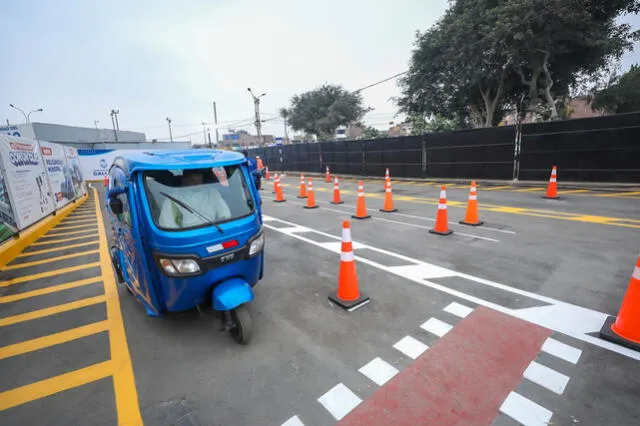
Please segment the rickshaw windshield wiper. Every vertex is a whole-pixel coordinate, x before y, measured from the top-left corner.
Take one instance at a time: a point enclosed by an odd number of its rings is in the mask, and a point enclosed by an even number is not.
[[[224,230],[220,226],[213,222],[203,214],[191,206],[184,202],[164,192],[160,191],[160,194],[169,199],[173,201],[182,207],[189,212],[198,216],[202,219],[208,224],[216,227],[216,228],[220,233],[224,233]]]

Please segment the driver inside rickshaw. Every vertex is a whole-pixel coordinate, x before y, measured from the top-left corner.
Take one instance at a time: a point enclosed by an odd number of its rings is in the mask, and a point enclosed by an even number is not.
[[[214,185],[205,183],[203,170],[194,169],[192,170],[184,170],[181,180],[181,187],[186,189],[179,191],[179,196],[170,196],[164,199],[158,221],[161,228],[175,229],[196,227],[203,224],[203,218],[207,222],[218,222],[232,217],[229,207],[218,190]]]

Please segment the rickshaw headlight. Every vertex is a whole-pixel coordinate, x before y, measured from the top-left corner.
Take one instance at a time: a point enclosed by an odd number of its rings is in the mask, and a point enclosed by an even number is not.
[[[191,274],[196,273],[201,271],[198,264],[195,260],[191,259],[172,259],[160,258],[160,264],[166,273],[174,275],[185,274]]]
[[[251,241],[249,249],[249,257],[253,256],[257,254],[263,249],[265,241],[264,233],[262,232],[261,232],[258,237],[257,237]]]

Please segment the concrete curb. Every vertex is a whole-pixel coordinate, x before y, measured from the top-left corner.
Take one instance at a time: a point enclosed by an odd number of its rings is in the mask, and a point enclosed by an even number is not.
[[[51,214],[30,226],[18,234],[18,237],[13,237],[6,241],[0,245],[0,269],[10,262],[26,248],[49,231],[50,229],[54,227],[77,208],[81,206],[88,199],[88,195],[85,195],[57,211],[55,215]]]
[[[563,189],[586,189],[594,191],[611,192],[625,192],[627,191],[640,192],[640,183],[617,183],[595,182],[567,182],[561,181],[557,184]],[[503,186],[510,185],[516,187],[528,188],[533,187],[546,187],[549,181],[523,181],[480,179],[476,179],[477,184],[489,187],[492,186]],[[448,183],[457,184],[469,184],[471,179],[445,178],[400,178],[392,176],[393,181],[402,182],[435,182],[444,184]],[[383,176],[369,176],[342,174],[338,174],[339,178],[354,179],[379,179],[383,181]],[[295,171],[278,172],[294,175],[298,175],[302,173],[306,176],[324,179],[325,173],[314,173]]]

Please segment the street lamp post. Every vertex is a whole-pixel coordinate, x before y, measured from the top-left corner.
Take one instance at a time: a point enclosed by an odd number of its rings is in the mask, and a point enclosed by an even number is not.
[[[23,114],[26,123],[30,123],[30,115],[35,112],[42,112],[43,110],[43,108],[39,108],[31,111],[27,114],[21,109],[17,107],[13,104],[9,104],[10,107],[14,109],[15,109]]]
[[[259,108],[260,102],[260,98],[266,95],[266,93],[262,93],[260,96],[255,96],[251,89],[252,88],[247,88],[248,92],[250,93],[253,98],[254,102],[255,116],[255,124],[257,133],[258,141],[258,145],[262,145],[261,126],[260,113]]]
[[[119,112],[119,110],[117,111],[113,109],[112,108],[110,115],[111,115],[112,125],[114,133],[114,137],[116,144],[118,141],[118,134],[116,128],[116,123],[114,119],[114,115],[115,116],[117,120],[117,115]]]
[[[169,130],[170,136],[170,142],[173,142],[172,130],[171,125],[172,120],[168,117],[167,116],[166,120],[168,123]]]
[[[98,128],[98,126],[99,120],[94,120],[94,125],[97,130]]]

